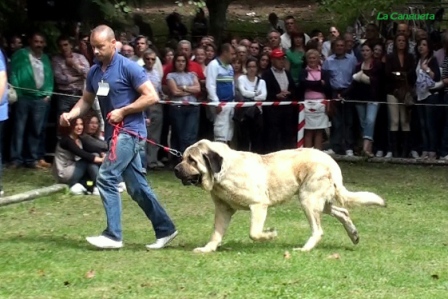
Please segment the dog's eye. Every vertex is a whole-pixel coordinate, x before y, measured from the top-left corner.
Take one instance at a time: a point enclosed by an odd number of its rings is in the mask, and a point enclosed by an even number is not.
[[[192,156],[190,156],[187,158],[189,163],[194,164],[196,164],[196,161],[195,160],[190,157]]]

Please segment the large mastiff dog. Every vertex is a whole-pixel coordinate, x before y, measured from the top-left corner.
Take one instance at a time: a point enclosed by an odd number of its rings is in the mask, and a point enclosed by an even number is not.
[[[183,160],[174,169],[176,177],[180,179],[184,185],[194,185],[202,188],[210,193],[215,205],[215,216],[214,231],[209,242],[204,247],[196,248],[195,252],[214,252],[220,244],[233,214],[238,210],[251,210],[250,239],[260,241],[274,239],[278,233],[274,230],[264,230],[268,207],[278,204],[297,196],[310,224],[312,232],[311,236],[303,247],[298,249],[302,251],[311,251],[321,239],[323,232],[321,225],[321,213],[332,215],[342,223],[348,235],[355,245],[360,241],[357,230],[350,218],[347,209],[335,205],[373,205],[386,206],[385,201],[376,194],[369,192],[350,192],[344,187],[341,170],[336,162],[327,154],[315,149],[305,149],[285,150],[265,155],[236,151],[231,149],[224,143],[201,140],[186,149],[183,155]]]

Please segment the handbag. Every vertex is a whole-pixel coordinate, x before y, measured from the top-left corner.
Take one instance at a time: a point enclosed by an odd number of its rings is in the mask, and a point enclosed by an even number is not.
[[[393,96],[397,99],[399,103],[402,103],[407,107],[413,106],[415,103],[413,92],[413,87],[409,86],[407,78],[407,73],[403,73],[404,75],[404,79],[402,79],[402,83],[399,88],[395,89]]]
[[[258,106],[253,106],[249,107],[235,107],[233,118],[233,120],[240,123],[250,119],[252,120],[256,118],[257,116],[261,115],[261,112]],[[257,91],[260,79],[257,75],[256,80],[256,82],[254,90],[255,93]],[[242,101],[247,102],[253,101],[253,99],[246,98],[242,98],[245,99]]]

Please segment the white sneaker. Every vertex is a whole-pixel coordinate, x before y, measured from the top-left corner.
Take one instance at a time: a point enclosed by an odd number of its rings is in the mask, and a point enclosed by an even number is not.
[[[336,153],[331,149],[327,149],[329,150],[325,150],[323,151],[329,155],[333,155]]]
[[[392,158],[393,156],[392,152],[389,151],[389,153],[388,151],[385,157],[386,158]]]
[[[70,188],[70,193],[74,195],[80,195],[85,194],[86,191],[87,193],[87,190],[82,184],[78,183],[74,185]]]
[[[384,154],[383,151],[379,150],[376,152],[376,157],[380,157],[379,158],[383,157]]]
[[[118,185],[118,191],[121,193],[125,191],[127,191],[126,184],[124,182],[120,182]]]
[[[93,190],[92,195],[99,196],[100,195],[99,191],[97,187],[94,187]]]
[[[157,167],[162,168],[166,167],[165,166],[165,164],[160,161],[157,161],[156,163]]]
[[[346,156],[353,157],[354,155],[354,154],[353,150],[346,150]]]
[[[153,249],[160,249],[164,247],[176,237],[178,233],[178,231],[175,231],[174,233],[168,236],[163,238],[157,239],[155,243],[149,245],[145,245],[148,250]]]
[[[417,151],[411,151],[410,156],[411,154],[411,157],[415,159],[419,159],[419,155]]]
[[[0,197],[4,196],[4,191],[0,189]]]
[[[115,241],[105,236],[101,235],[102,236],[86,237],[87,242],[96,247],[104,249],[118,249],[123,247],[123,242],[121,241]]]
[[[448,161],[448,155],[442,157],[440,157],[440,160],[444,160]]]

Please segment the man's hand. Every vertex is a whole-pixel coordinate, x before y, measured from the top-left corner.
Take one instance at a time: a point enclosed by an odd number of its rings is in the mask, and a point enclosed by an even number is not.
[[[123,111],[120,109],[116,109],[112,111],[111,111],[108,116],[108,119],[110,123],[114,123],[116,124],[122,122],[124,117]]]
[[[59,124],[60,122],[60,126],[65,127],[71,126],[70,125],[70,113],[63,113],[60,117]]]
[[[222,109],[222,106],[217,106],[216,108],[216,112],[217,114],[221,113]]]

